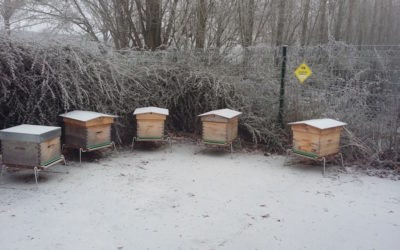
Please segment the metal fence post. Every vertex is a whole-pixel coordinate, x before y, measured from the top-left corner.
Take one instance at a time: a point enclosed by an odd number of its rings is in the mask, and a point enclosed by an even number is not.
[[[281,128],[284,128],[283,117],[284,112],[284,108],[285,88],[285,82],[286,70],[287,50],[287,45],[284,45],[282,48],[282,55],[281,74],[280,93],[279,105],[278,122],[280,124]]]

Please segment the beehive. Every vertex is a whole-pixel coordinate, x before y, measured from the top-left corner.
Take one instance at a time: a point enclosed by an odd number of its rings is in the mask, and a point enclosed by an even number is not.
[[[318,158],[333,155],[339,153],[340,137],[341,132],[343,128],[347,124],[342,122],[331,119],[316,119],[312,120],[308,120],[290,123],[293,134],[293,152],[298,154],[313,158]]]
[[[203,142],[207,144],[229,144],[237,138],[238,132],[238,116],[242,113],[240,112],[228,109],[221,109],[219,110],[214,110],[200,115],[202,123],[202,134]]]
[[[44,167],[62,159],[60,143],[61,128],[59,127],[32,125],[23,124],[21,125],[2,130],[0,132],[0,138],[2,142],[2,158],[3,164],[10,166],[33,167]]]
[[[81,111],[77,110],[64,114],[60,115],[63,119],[64,125],[65,145],[69,147],[80,148],[86,150],[91,150],[109,145],[111,145],[112,141],[111,136],[111,126],[114,122],[115,117],[117,116],[88,111]]]
[[[155,107],[145,107],[143,108],[138,108],[134,111],[134,115],[136,115],[137,125],[137,140],[162,140],[164,137],[164,130],[166,117],[169,113],[168,109],[161,108]]]

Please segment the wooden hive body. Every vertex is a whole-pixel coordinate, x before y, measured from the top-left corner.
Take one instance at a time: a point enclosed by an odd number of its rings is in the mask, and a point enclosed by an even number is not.
[[[230,143],[237,138],[238,132],[238,116],[230,119],[213,114],[210,115],[203,116],[201,117],[202,125],[202,137],[204,142],[209,143],[223,144]]]
[[[137,138],[139,139],[158,140],[163,139],[164,135],[164,129],[165,125],[166,115],[153,113],[145,113],[143,114],[138,114],[136,115],[137,125]]]
[[[69,146],[86,149],[91,149],[102,146],[107,145],[111,143],[111,126],[114,121],[114,117],[100,117],[86,121],[80,121],[64,117],[63,119],[65,127],[65,144]]]
[[[45,166],[57,160],[61,159],[61,148],[60,144],[61,128],[57,128],[44,136],[35,134],[33,138],[31,134],[21,134],[6,136],[9,138],[2,138],[2,160],[5,165],[27,167],[36,167]]]
[[[343,126],[327,128],[323,129],[318,128],[305,124],[292,124],[291,126],[293,134],[293,148],[294,152],[303,155],[314,158],[317,158],[332,155],[339,153],[340,137]]]

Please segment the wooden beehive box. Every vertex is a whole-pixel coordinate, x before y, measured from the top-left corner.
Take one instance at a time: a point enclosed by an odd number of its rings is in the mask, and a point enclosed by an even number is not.
[[[2,142],[2,158],[3,164],[11,166],[32,167],[43,167],[61,159],[61,149],[60,144],[61,128],[59,127],[32,125],[23,124],[21,125],[2,130],[0,132],[0,138]]]
[[[134,111],[134,115],[136,115],[137,125],[137,140],[162,140],[164,136],[164,130],[166,117],[169,113],[168,109],[166,109],[155,107],[146,107],[142,108],[138,108]]]
[[[293,135],[293,149],[294,153],[302,155],[313,158],[317,158],[332,155],[339,153],[340,135],[343,128],[347,124],[342,122],[331,119],[316,119],[314,120],[309,120],[290,123],[292,129]]]
[[[214,110],[200,115],[202,123],[202,137],[204,143],[213,144],[228,144],[237,138],[238,132],[238,116],[242,113],[240,112],[228,109],[221,109],[219,110]]]
[[[59,116],[63,117],[64,126],[65,144],[69,147],[79,148],[92,150],[101,147],[112,144],[111,133],[111,127],[114,122],[115,117],[117,116],[88,111],[81,111],[77,110]]]

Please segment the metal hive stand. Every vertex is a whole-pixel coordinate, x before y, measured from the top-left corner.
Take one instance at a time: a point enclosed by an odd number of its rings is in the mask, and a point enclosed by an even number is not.
[[[228,147],[232,158],[233,150],[233,144],[236,140],[240,146],[241,148],[241,142],[240,138],[238,138],[230,142],[224,142],[205,140],[201,140],[201,143],[204,145],[209,146],[224,147]]]
[[[113,147],[113,150],[117,151],[116,150],[116,146],[114,142],[113,141],[111,142],[106,144],[102,144],[97,146],[91,146],[87,148],[78,147],[70,146],[65,144],[62,146],[62,150],[67,147],[79,149],[79,165],[81,168],[82,157],[82,153],[90,152],[106,148]]]
[[[323,176],[325,176],[326,168],[326,162],[328,158],[330,158],[340,156],[341,164],[343,168],[344,166],[343,156],[341,152],[331,155],[329,155],[321,157],[315,156],[312,154],[302,153],[298,151],[293,149],[289,149],[287,152],[287,155],[291,155],[298,156],[303,158],[310,159],[316,161],[323,162]]]
[[[170,152],[172,152],[172,144],[171,140],[169,136],[165,136],[163,137],[146,138],[134,137],[133,137],[131,146],[131,150],[133,151],[135,143],[135,141],[138,142],[167,142],[169,144]]]
[[[39,174],[40,172],[48,169],[48,168],[61,162],[63,162],[66,167],[67,167],[67,171],[64,173],[69,173],[66,161],[65,162],[65,158],[62,154],[60,157],[60,158],[53,161],[47,163],[47,164],[39,166],[34,166],[33,169],[35,178],[35,182],[38,188],[38,180]],[[1,170],[0,177],[2,178],[6,168],[18,168],[31,169],[31,167],[25,166],[7,165],[0,163],[1,165]],[[47,171],[45,172],[57,173],[59,172],[50,171]]]

